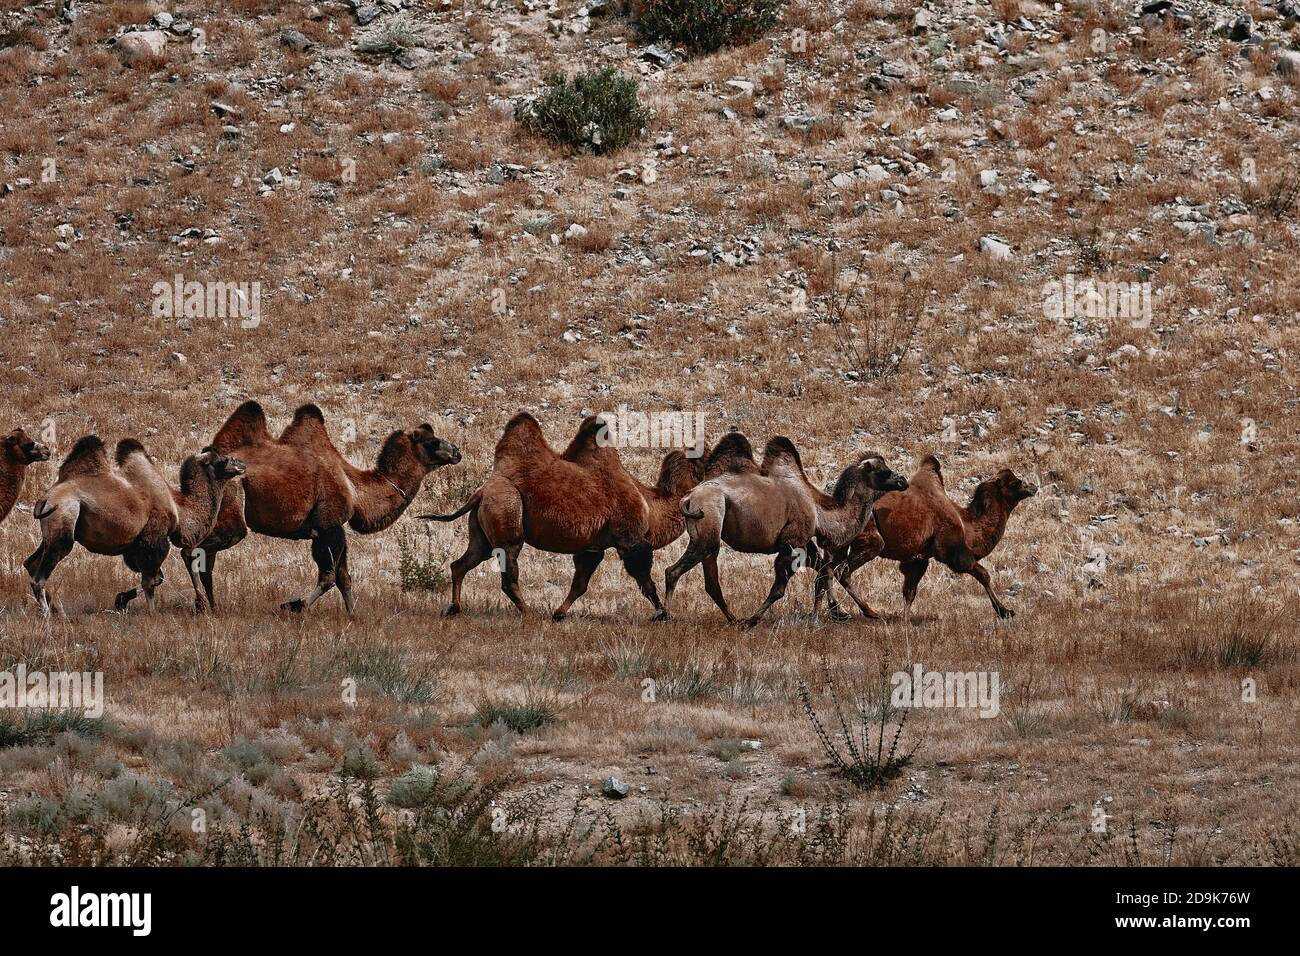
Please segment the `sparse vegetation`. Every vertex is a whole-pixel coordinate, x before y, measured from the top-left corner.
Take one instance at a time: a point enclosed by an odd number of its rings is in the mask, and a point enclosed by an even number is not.
[[[671,43],[700,54],[710,53],[723,47],[745,44],[758,39],[775,25],[785,0],[642,0],[636,20],[638,27],[646,37]]]
[[[54,864],[503,862],[1012,864],[1297,863],[1300,775],[1291,728],[1299,702],[1295,365],[1295,144],[1300,141],[1295,79],[1270,72],[1295,29],[1265,8],[1252,58],[1204,22],[1135,31],[1134,7],[1116,2],[929,4],[930,28],[914,30],[914,5],[789,5],[761,36],[679,63],[688,42],[637,36],[562,4],[558,38],[518,4],[479,5],[470,21],[423,4],[354,27],[355,12],[324,4],[322,21],[260,3],[255,17],[216,0],[203,13],[227,24],[199,56],[180,35],[132,67],[108,39],[148,21],[150,4],[83,5],[73,26],[21,3],[0,15],[0,78],[12,89],[0,128],[0,431],[50,432],[53,459],[32,465],[0,530],[0,670],[103,671],[109,715],[99,724],[0,707],[0,862]],[[878,452],[909,476],[932,451],[954,503],[1004,466],[1039,484],[984,565],[1019,615],[996,625],[978,585],[932,565],[906,625],[897,563],[873,560],[852,581],[883,618],[837,625],[811,614],[811,574],[795,575],[781,616],[742,634],[724,626],[698,577],[679,588],[673,620],[659,625],[612,553],[568,621],[545,620],[573,580],[573,556],[529,549],[519,563],[530,616],[518,616],[490,562],[466,576],[464,614],[443,619],[449,561],[465,550],[467,521],[426,527],[413,514],[458,509],[491,472],[495,440],[516,410],[531,410],[560,448],[584,415],[623,406],[701,414],[711,444],[733,424],[755,439],[791,435],[817,488],[857,453]],[[427,421],[465,455],[412,488],[409,510],[383,533],[347,536],[356,613],[329,591],[303,619],[276,609],[317,581],[309,543],[251,536],[216,562],[217,612],[195,615],[186,567],[170,556],[156,614],[104,612],[135,579],[117,562],[68,557],[52,586],[56,614],[40,620],[21,563],[38,545],[31,511],[80,435],[140,436],[169,477],[245,398],[261,401],[277,434],[300,403],[317,402],[339,452],[367,468],[390,433]],[[831,763],[795,692],[808,684],[831,745],[853,766],[833,709],[817,693],[823,659],[844,676],[884,648],[908,662],[1002,673],[1000,720],[942,708],[908,713],[894,760],[925,741],[893,781],[861,792]],[[1073,278],[1150,283],[1152,320],[1044,311],[1044,282]],[[153,314],[152,285],[261,282],[262,320]],[[839,698],[860,754],[887,760],[902,715]],[[771,558],[730,554],[720,576],[736,610],[752,611],[770,587]],[[597,100],[629,138],[616,153],[571,78],[607,64],[620,72]],[[526,706],[530,687],[561,720],[517,732],[478,705]],[[517,123],[554,71],[569,77],[553,127]],[[629,473],[653,484],[663,448],[620,451]],[[655,554],[654,582],[680,551],[680,540]],[[630,785],[623,801],[599,795],[609,775]],[[1095,806],[1110,816],[1109,835],[1091,833]],[[286,26],[306,34],[311,51],[283,42]],[[980,248],[986,234],[1006,243],[1008,259]],[[191,809],[206,811],[207,835],[190,830]]]
[[[798,699],[824,753],[836,772],[860,790],[873,790],[884,786],[899,776],[911,762],[920,745],[919,741],[905,752],[899,746],[910,708],[892,708],[888,702],[888,683],[882,666],[879,685],[862,689],[854,693],[851,708],[846,712],[836,693],[834,679],[828,669],[825,673],[823,685],[833,711],[835,730],[828,731],[817,710],[809,686],[800,685]],[[891,720],[895,720],[892,735],[889,731]]]
[[[599,154],[615,152],[641,133],[650,116],[638,103],[637,82],[622,75],[611,66],[597,71],[581,72],[571,79],[558,72],[549,78],[547,91],[516,109],[516,116],[524,127],[556,142],[564,143],[577,149]]]

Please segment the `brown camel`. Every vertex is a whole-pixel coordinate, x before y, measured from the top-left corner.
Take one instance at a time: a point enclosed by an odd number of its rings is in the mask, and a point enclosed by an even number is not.
[[[8,515],[19,498],[27,467],[31,464],[49,459],[50,451],[47,446],[30,438],[22,428],[18,428],[0,440],[0,522]]]
[[[568,595],[551,617],[561,621],[575,601],[586,592],[591,577],[610,547],[618,552],[626,570],[656,610],[655,620],[667,619],[651,576],[653,551],[674,541],[684,529],[679,500],[700,481],[708,460],[702,447],[692,457],[675,450],[664,457],[657,484],[651,489],[625,471],[616,449],[597,440],[605,423],[597,416],[586,417],[568,448],[559,455],[547,444],[537,419],[523,411],[509,420],[495,449],[492,474],[461,508],[449,515],[423,515],[427,520],[450,521],[469,513],[469,542],[465,553],[452,564],[452,600],[445,613],[451,616],[460,613],[462,581],[468,572],[492,556],[497,558],[502,590],[522,613],[528,611],[518,588],[518,555],[525,544],[548,552],[574,555],[574,575]]]
[[[768,441],[761,468],[754,460],[749,440],[738,432],[731,432],[720,442],[714,454],[727,463],[727,469],[697,486],[682,502],[690,543],[685,553],[666,573],[666,607],[681,576],[698,564],[704,564],[706,590],[730,623],[737,623],[720,588],[716,558],[722,542],[742,553],[775,554],[774,579],[769,595],[754,615],[740,623],[752,628],[775,602],[784,596],[790,577],[803,565],[817,568],[821,577],[835,570],[818,556],[818,543],[829,551],[842,549],[858,535],[870,516],[873,501],[887,490],[907,485],[879,456],[869,456],[843,469],[831,496],[816,492],[806,479],[798,451],[788,438],[778,437]]]
[[[1023,481],[1008,469],[1001,469],[995,477],[979,484],[968,506],[963,508],[952,502],[945,491],[940,463],[933,455],[926,457],[911,480],[907,491],[883,496],[874,507],[875,518],[853,542],[847,560],[838,566],[837,579],[867,618],[879,617],[855,591],[849,579],[857,568],[878,556],[901,563],[905,616],[909,621],[918,586],[932,560],[937,560],[959,574],[969,574],[981,583],[998,617],[1005,619],[1015,615],[995,594],[988,572],[979,562],[994,550],[1004,534],[1008,518],[1019,502],[1037,494],[1037,486]]]
[[[180,469],[180,488],[173,488],[136,439],[121,439],[111,460],[102,441],[92,434],[79,440],[60,466],[57,482],[36,505],[32,514],[41,522],[42,544],[25,562],[33,593],[44,613],[51,613],[45,585],[55,567],[79,541],[91,553],[123,557],[128,567],[139,574],[150,611],[154,609],[154,592],[163,579],[161,569],[171,544],[188,550],[207,535],[216,519],[226,483],[244,473],[243,463],[209,448],[185,460]],[[116,609],[125,609],[127,592],[117,595]],[[191,577],[197,586],[196,572],[190,567]]]
[[[282,603],[281,608],[300,613],[337,585],[348,613],[353,611],[352,583],[348,566],[345,526],[362,535],[385,530],[402,515],[418,493],[425,477],[437,468],[462,460],[457,447],[435,435],[428,423],[407,431],[394,431],[384,443],[374,470],[354,468],[335,448],[328,435],[322,411],[313,403],[299,407],[280,438],[271,438],[262,406],[251,400],[235,410],[214,438],[213,448],[239,456],[248,465],[242,489],[233,485],[224,500],[215,526],[191,556],[202,567],[199,575],[208,602],[214,606],[212,574],[216,555],[240,542],[250,529],[262,535],[293,540],[311,539],[311,554],[318,568],[318,586],[305,598]],[[196,583],[196,602],[203,600]]]

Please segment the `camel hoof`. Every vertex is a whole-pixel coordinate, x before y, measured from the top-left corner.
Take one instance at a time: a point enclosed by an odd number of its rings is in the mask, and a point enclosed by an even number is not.
[[[997,610],[998,617],[1003,620],[1007,620],[1012,618],[1015,616],[1015,612],[1006,607],[999,607]]]
[[[451,617],[458,616],[461,612],[459,605],[452,604],[448,606],[443,613],[443,617]]]
[[[306,606],[304,600],[300,599],[295,599],[290,601],[285,602],[280,606],[282,610],[289,611],[293,613],[300,613],[304,611]]]
[[[749,630],[755,627],[759,622],[757,618],[742,619],[736,623],[737,628],[741,630]]]
[[[660,609],[652,616],[651,621],[654,622],[667,622],[671,620],[669,612],[665,609]]]
[[[556,610],[551,616],[552,621],[557,623],[563,621],[567,616],[567,612]]]
[[[851,619],[851,615],[839,609],[834,609],[829,612],[830,619],[836,623],[846,623]]]

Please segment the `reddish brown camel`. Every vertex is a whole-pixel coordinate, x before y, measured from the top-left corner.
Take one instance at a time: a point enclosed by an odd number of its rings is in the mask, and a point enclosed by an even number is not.
[[[345,526],[362,535],[382,531],[398,519],[418,494],[424,478],[434,469],[461,461],[457,447],[435,435],[428,423],[406,431],[394,431],[384,443],[374,470],[356,469],[335,448],[328,435],[322,411],[314,404],[301,406],[278,439],[270,437],[263,408],[253,400],[238,407],[218,432],[212,446],[245,461],[248,471],[241,485],[225,497],[214,529],[185,560],[199,562],[201,580],[208,602],[214,606],[212,573],[217,554],[241,542],[249,529],[270,537],[311,541],[311,552],[318,569],[317,587],[305,598],[285,602],[281,608],[300,613],[337,585],[349,614],[354,609],[352,582],[348,568]]]
[[[1004,534],[1009,516],[1019,503],[1037,493],[1037,486],[1020,480],[1010,469],[1001,469],[995,477],[979,484],[967,508],[958,507],[946,494],[939,460],[932,455],[926,457],[909,483],[907,491],[884,495],[874,506],[875,521],[867,525],[853,543],[847,560],[838,567],[837,579],[867,618],[879,616],[851,585],[850,576],[859,567],[877,556],[899,562],[903,577],[904,617],[909,620],[917,589],[932,560],[937,560],[959,574],[968,574],[981,583],[998,617],[1006,619],[1015,615],[996,595],[988,572],[979,562],[994,550]]]
[[[752,616],[739,623],[745,627],[753,627],[773,604],[784,596],[789,580],[800,565],[817,568],[827,579],[835,568],[818,557],[817,543],[831,552],[847,548],[870,518],[872,503],[889,489],[906,488],[906,480],[892,471],[881,457],[872,455],[844,468],[830,496],[816,491],[806,479],[798,451],[788,438],[778,437],[768,441],[761,468],[754,461],[750,444],[745,436],[735,431],[723,437],[714,453],[727,467],[692,490],[682,502],[690,543],[685,553],[666,573],[665,602],[667,606],[680,577],[698,564],[703,564],[706,590],[730,623],[737,623],[722,593],[717,570],[717,556],[722,542],[738,552],[754,554],[776,554],[773,584],[767,598]]]
[[[51,612],[45,584],[56,566],[78,542],[91,553],[123,557],[129,569],[138,572],[150,611],[154,606],[154,593],[163,578],[161,569],[171,544],[188,549],[207,535],[216,519],[226,484],[245,472],[241,461],[209,449],[186,459],[181,467],[179,489],[171,486],[137,439],[124,439],[118,443],[111,460],[101,439],[90,434],[79,440],[62,463],[56,483],[36,505],[32,515],[41,522],[42,543],[25,563],[34,596],[45,614]],[[116,609],[124,610],[130,591],[117,595]]]
[[[18,428],[0,440],[0,521],[4,520],[19,498],[28,465],[50,459],[50,451],[47,446],[30,438],[22,428]]]
[[[462,580],[469,571],[495,555],[503,591],[521,612],[528,611],[518,586],[518,555],[525,544],[548,552],[574,555],[575,570],[569,593],[551,617],[562,621],[572,604],[585,593],[591,577],[609,548],[617,551],[626,570],[655,609],[655,620],[667,619],[651,576],[653,553],[681,535],[684,526],[679,507],[680,497],[698,483],[708,462],[703,448],[692,457],[681,451],[670,452],[662,461],[658,483],[651,489],[626,472],[616,449],[597,440],[604,423],[597,415],[585,419],[567,449],[559,455],[548,445],[536,418],[523,411],[509,420],[496,446],[492,474],[461,508],[449,515],[423,515],[427,520],[450,521],[469,513],[469,542],[465,553],[452,564],[452,598],[445,614],[460,613]]]

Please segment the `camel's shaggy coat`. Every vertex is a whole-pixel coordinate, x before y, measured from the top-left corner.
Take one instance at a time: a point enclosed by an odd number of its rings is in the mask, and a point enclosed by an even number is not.
[[[931,561],[936,559],[956,573],[972,575],[981,584],[999,618],[1011,618],[1015,613],[1003,604],[994,591],[989,574],[979,562],[993,551],[1003,536],[1009,516],[1019,502],[1037,494],[1037,486],[1020,480],[1010,469],[1003,469],[993,478],[979,484],[968,506],[963,508],[951,501],[945,490],[940,462],[931,454],[924,459],[905,491],[883,496],[874,507],[875,521],[865,527],[853,544],[847,561],[840,566],[836,577],[867,618],[879,617],[849,583],[852,572],[876,556],[899,562],[902,574],[906,618],[910,619],[917,588]]]
[[[679,508],[680,497],[700,482],[709,459],[674,450],[663,459],[657,484],[651,489],[626,472],[616,449],[597,440],[605,423],[597,416],[586,417],[567,449],[559,455],[547,444],[539,423],[532,415],[522,411],[508,422],[495,448],[492,474],[463,507],[450,515],[423,515],[430,520],[449,521],[469,513],[469,542],[465,553],[452,564],[452,598],[446,614],[460,613],[462,580],[469,571],[495,555],[503,591],[521,612],[528,610],[519,590],[517,557],[525,544],[546,552],[574,554],[575,572],[568,595],[552,616],[559,621],[583,593],[608,548],[616,549],[626,570],[655,609],[657,620],[666,617],[651,576],[653,550],[672,543],[685,529]]]
[[[206,558],[201,580],[208,602],[214,604],[212,572],[217,554],[238,544],[250,529],[266,536],[296,540],[311,539],[312,556],[318,568],[318,584],[307,598],[284,602],[283,609],[301,612],[337,585],[349,614],[353,609],[352,583],[347,562],[346,526],[363,535],[384,530],[400,517],[419,492],[423,479],[434,469],[462,460],[458,448],[435,435],[429,423],[406,431],[394,431],[383,444],[375,469],[357,469],[338,452],[328,436],[322,411],[312,403],[296,409],[292,421],[277,439],[270,436],[264,412],[258,402],[248,401],[235,410],[214,438],[214,448],[241,457],[248,469],[241,488],[233,485],[223,504],[216,525],[199,546]]]
[[[227,482],[245,473],[241,461],[209,448],[185,460],[180,469],[180,488],[173,488],[136,439],[122,439],[111,460],[101,439],[91,434],[79,440],[62,463],[56,483],[36,505],[32,514],[41,522],[42,543],[25,563],[33,593],[45,614],[51,610],[45,584],[57,563],[69,554],[75,542],[96,554],[122,556],[130,569],[141,574],[141,587],[152,610],[155,590],[163,578],[161,568],[172,543],[188,552],[209,533],[216,519]],[[115,603],[118,610],[124,609],[134,591],[120,593]],[[186,557],[191,577],[197,587],[197,571]]]
[[[730,623],[736,621],[720,588],[716,557],[722,541],[741,553],[776,554],[774,581],[766,601],[742,625],[752,627],[785,592],[791,576],[801,567],[815,568],[828,581],[835,566],[819,558],[818,546],[837,553],[858,536],[871,514],[872,502],[887,490],[906,487],[905,479],[891,471],[881,457],[872,455],[844,469],[831,496],[819,492],[807,481],[798,451],[788,438],[778,437],[768,441],[761,467],[755,462],[749,440],[737,431],[724,436],[714,453],[724,467],[690,493],[681,504],[691,542],[684,554],[666,573],[666,606],[681,576],[698,564],[703,564],[706,590]]]
[[[0,522],[10,513],[20,495],[27,467],[34,463],[48,460],[51,452],[47,446],[30,438],[22,428],[17,429],[0,439]]]

